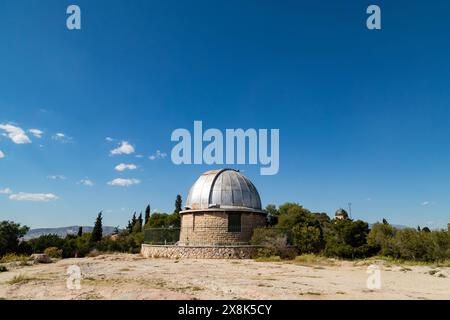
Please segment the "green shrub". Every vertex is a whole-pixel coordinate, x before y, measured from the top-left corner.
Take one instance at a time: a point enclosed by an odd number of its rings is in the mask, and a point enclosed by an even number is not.
[[[0,265],[0,273],[3,272],[7,272],[8,270],[6,266],[2,265]]]
[[[254,230],[253,235],[251,240],[251,244],[262,247],[258,249],[255,257],[265,257],[278,256],[284,259],[292,259],[297,255],[297,250],[293,247],[288,245],[286,232],[282,229],[268,228],[258,228]]]
[[[58,259],[62,258],[63,252],[63,250],[55,247],[49,247],[44,250],[44,253],[51,258],[55,258]]]

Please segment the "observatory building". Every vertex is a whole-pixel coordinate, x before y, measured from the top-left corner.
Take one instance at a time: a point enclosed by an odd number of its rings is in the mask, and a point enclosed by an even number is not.
[[[181,211],[181,220],[180,245],[207,244],[211,245],[232,244],[244,244],[249,242],[254,228],[266,225],[266,214],[261,208],[261,202],[259,194],[252,182],[238,171],[231,169],[207,171],[199,177],[190,190],[186,202],[185,211]]]
[[[251,181],[238,171],[233,169],[210,170],[202,174],[191,187],[186,200],[185,210],[180,212],[181,218],[181,226],[179,230],[179,237],[175,243],[147,243],[143,244],[141,252],[145,257],[202,258],[249,258],[257,248],[249,244],[254,228],[266,226],[266,212],[262,210],[261,201],[258,191]],[[153,230],[146,230],[147,233]]]

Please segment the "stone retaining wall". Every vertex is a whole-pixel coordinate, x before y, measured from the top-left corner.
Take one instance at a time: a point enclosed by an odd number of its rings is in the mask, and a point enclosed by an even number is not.
[[[187,246],[165,245],[154,245],[142,244],[141,253],[145,258],[175,258],[202,259],[247,259],[251,258],[258,248],[257,246],[222,246],[218,247],[208,246]]]

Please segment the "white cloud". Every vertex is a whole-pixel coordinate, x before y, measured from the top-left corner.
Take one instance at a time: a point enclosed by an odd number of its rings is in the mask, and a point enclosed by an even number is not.
[[[113,142],[114,140],[114,139],[110,137],[106,137],[105,140],[108,142]]]
[[[149,157],[150,160],[163,159],[167,157],[167,154],[162,152],[159,150],[157,150],[155,154],[150,156]]]
[[[29,132],[34,136],[37,138],[42,138],[43,133],[44,132],[38,129],[29,129],[28,132]]]
[[[115,167],[115,170],[121,172],[127,170],[136,170],[137,168],[138,167],[134,164],[129,164],[121,163]]]
[[[5,136],[9,137],[14,143],[19,144],[27,144],[31,143],[31,141],[23,129],[20,128],[10,124],[0,124],[0,129],[5,131],[6,132]]]
[[[94,185],[94,182],[88,179],[83,179],[79,181],[79,184],[86,186],[89,186],[90,187]]]
[[[48,178],[46,179],[55,180],[66,180],[66,177],[62,175],[50,175],[46,177]]]
[[[134,156],[137,158],[142,158],[145,156],[139,154],[139,155]]]
[[[27,193],[21,192],[17,194],[10,194],[9,199],[17,201],[24,201],[43,202],[47,202],[57,200],[58,198],[57,196],[51,193],[44,194],[42,193]]]
[[[126,187],[140,183],[140,180],[136,179],[129,179],[117,178],[107,183],[108,185],[113,186],[117,186]]]
[[[5,155],[0,149],[0,159],[5,157]]]
[[[13,191],[9,188],[3,188],[5,189],[0,189],[0,194],[11,194],[12,192]]]
[[[135,150],[133,146],[131,145],[126,141],[121,141],[118,147],[110,151],[110,155],[130,154],[135,152]]]
[[[436,203],[432,201],[425,201],[421,203],[421,205],[427,207],[435,205]]]
[[[72,137],[70,137],[63,133],[56,133],[56,134],[52,136],[52,139],[59,142],[64,143],[68,143],[72,141],[73,140]]]

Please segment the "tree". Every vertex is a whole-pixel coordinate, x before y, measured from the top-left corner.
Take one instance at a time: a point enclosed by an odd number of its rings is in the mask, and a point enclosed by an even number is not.
[[[431,231],[428,227],[424,227],[422,230],[422,232],[425,232],[430,233]]]
[[[132,231],[132,227],[133,228],[132,224],[130,220],[128,220],[128,223],[126,229],[128,232],[129,233],[133,232]]]
[[[145,210],[145,214],[144,225],[147,225],[148,221],[149,223],[151,211],[150,205],[147,205],[146,209]]]
[[[143,225],[143,221],[142,212],[141,212],[138,218],[138,220],[137,220],[141,227],[141,229]]]
[[[276,206],[272,204],[270,204],[266,206],[265,210],[268,214],[267,215],[267,223],[269,226],[273,226],[277,224],[278,224],[278,220],[279,212]]]
[[[80,226],[78,230],[77,237],[81,237],[83,233],[83,228]]]
[[[142,231],[142,223],[143,225],[142,212],[137,219],[136,219],[132,229],[132,233],[137,233]]]
[[[181,195],[177,195],[176,198],[175,205],[175,209],[174,213],[179,214],[182,209],[182,199]]]
[[[383,223],[375,223],[372,227],[367,237],[368,244],[374,247],[378,250],[378,253],[384,256],[394,255],[394,238],[396,231],[396,229],[390,225],[385,223],[384,224],[384,220]]]
[[[382,223],[385,225],[389,225],[388,221],[384,218],[383,217]]]
[[[102,238],[102,210],[98,215],[91,235],[91,239],[93,242],[97,242],[101,240]]]
[[[134,225],[132,231],[132,233],[138,233],[142,231],[142,225],[140,220],[138,219]]]
[[[136,214],[136,213],[135,211],[132,217],[131,223],[131,227],[133,228],[137,221]]]
[[[23,237],[29,230],[29,227],[25,226],[20,226],[22,225],[9,221],[2,221],[0,224],[0,256],[1,256],[7,253],[14,253],[18,251],[19,247],[19,239]]]

